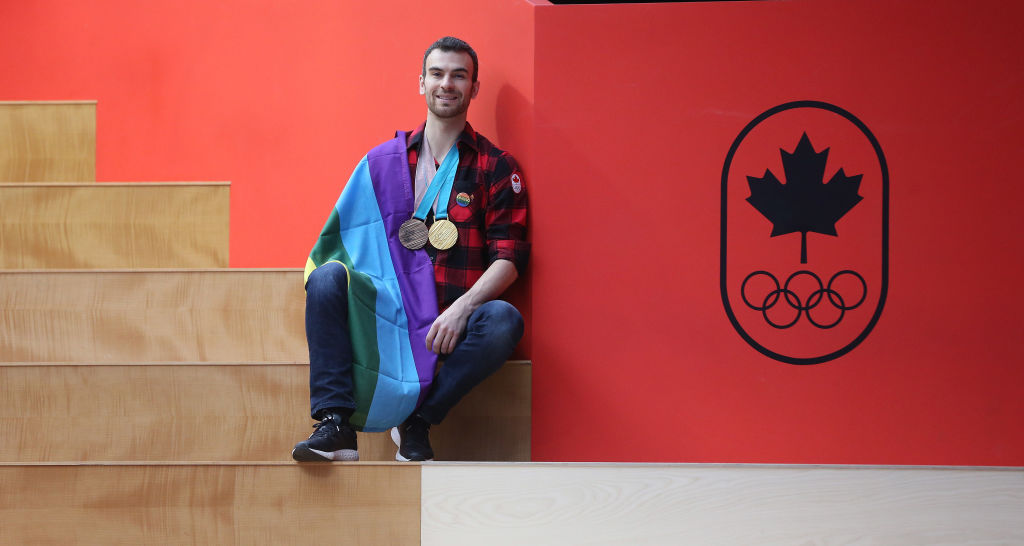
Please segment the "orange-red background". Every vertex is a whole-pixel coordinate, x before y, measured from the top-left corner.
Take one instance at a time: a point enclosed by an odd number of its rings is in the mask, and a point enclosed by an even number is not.
[[[1016,175],[1024,110],[1024,56],[1014,32],[1024,13],[1018,2],[835,0],[560,6],[522,0],[458,1],[439,5],[403,0],[387,3],[241,1],[42,0],[0,3],[0,98],[7,100],[98,99],[98,180],[232,180],[231,264],[236,267],[299,266],[356,159],[396,128],[409,129],[424,116],[416,85],[422,48],[448,32],[467,38],[481,54],[482,93],[471,109],[471,123],[522,160],[532,198],[533,278],[515,296],[533,329],[520,353],[534,360],[533,457],[538,460],[1024,465],[1021,327],[1021,241],[1017,208],[1024,194]],[[861,347],[829,364],[798,367],[767,359],[740,339],[725,316],[718,288],[720,177],[726,150],[744,125],[770,106],[801,99],[829,101],[851,111],[871,127],[887,154],[892,184],[890,293],[879,324]]]

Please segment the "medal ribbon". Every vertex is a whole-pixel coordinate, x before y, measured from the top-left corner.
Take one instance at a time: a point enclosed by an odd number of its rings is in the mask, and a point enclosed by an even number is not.
[[[453,186],[457,166],[459,161],[458,143],[453,143],[450,149],[429,185],[419,206],[415,212],[413,218],[425,221],[427,215],[439,193],[441,198],[438,202],[438,206],[435,213],[435,220],[446,219],[447,215],[448,203]]]

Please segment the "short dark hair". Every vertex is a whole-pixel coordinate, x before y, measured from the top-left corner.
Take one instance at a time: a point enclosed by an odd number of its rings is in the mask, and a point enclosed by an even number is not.
[[[473,64],[472,82],[476,82],[478,77],[478,58],[476,53],[468,43],[458,38],[450,36],[446,36],[439,39],[429,46],[424,54],[423,61],[422,74],[425,75],[427,58],[433,50],[438,49],[444,52],[465,52],[471,57]]]

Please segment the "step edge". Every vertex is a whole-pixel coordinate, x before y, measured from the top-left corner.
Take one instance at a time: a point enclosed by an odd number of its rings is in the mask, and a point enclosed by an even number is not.
[[[98,104],[98,100],[4,100],[0,102],[0,106],[40,105],[94,105]]]
[[[103,274],[182,274],[182,272],[210,272],[214,274],[220,272],[259,272],[303,272],[303,267],[108,267],[92,269],[78,268],[64,268],[60,269],[52,268],[37,268],[28,269],[0,269],[0,275],[76,274],[84,274],[88,275]]]
[[[258,361],[244,362],[222,361],[155,361],[133,362],[78,362],[66,361],[64,362],[0,362],[0,368],[5,367],[117,367],[144,366],[151,367],[162,366],[169,367],[173,366],[180,367],[211,366],[233,367],[244,366],[308,366],[309,362],[287,361]]]
[[[58,461],[36,462],[8,462],[0,461],[0,467],[162,467],[194,467],[227,466],[247,467],[256,466],[260,467],[265,466],[291,466],[295,467],[313,465],[319,466],[328,465],[355,466],[422,466],[422,462],[372,461],[325,462],[308,462],[300,463],[293,461]]]
[[[700,470],[719,469],[809,471],[824,470],[858,471],[901,470],[912,472],[928,471],[1014,473],[1024,472],[1024,467],[923,465],[776,464],[738,463],[652,463],[618,462],[593,463],[589,462],[549,462],[527,461],[518,462],[456,461],[430,461],[418,462],[370,461],[297,463],[293,461],[70,461],[14,462],[0,461],[0,467],[101,467],[172,466],[288,466],[303,467],[312,465],[367,466],[473,467],[504,467],[537,468],[551,467],[566,468],[603,468],[614,469],[637,468],[655,468]]]
[[[231,181],[149,181],[127,182],[123,181],[113,182],[89,181],[79,182],[4,182],[0,184],[0,188],[25,187],[67,187],[90,188],[131,187],[151,187],[210,186],[214,187],[231,186]]]
[[[0,368],[7,367],[101,367],[105,366],[114,367],[141,366],[163,366],[168,367],[175,366],[179,367],[202,366],[224,366],[228,367],[249,366],[257,367],[264,366],[308,366],[310,362],[298,361],[248,361],[244,362],[226,361],[156,361],[134,362],[69,362],[0,362]],[[503,366],[521,366],[532,367],[532,360],[507,360]]]
[[[884,470],[972,472],[983,471],[1018,473],[1024,473],[1024,466],[978,466],[936,465],[859,464],[799,464],[765,463],[653,462],[613,462],[537,461],[512,462],[492,461],[433,461],[424,464],[428,466],[466,467],[489,467],[506,466],[574,468],[633,468],[700,469],[781,470],[802,471],[829,470],[840,470],[871,471]]]

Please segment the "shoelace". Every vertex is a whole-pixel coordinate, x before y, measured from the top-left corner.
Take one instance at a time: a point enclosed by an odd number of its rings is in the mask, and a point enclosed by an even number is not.
[[[340,431],[340,426],[332,420],[326,420],[313,424],[312,427],[316,430],[312,435],[317,435],[318,433],[326,435],[329,431],[325,430],[321,433],[321,428],[326,426],[330,424],[335,427],[336,431]]]

